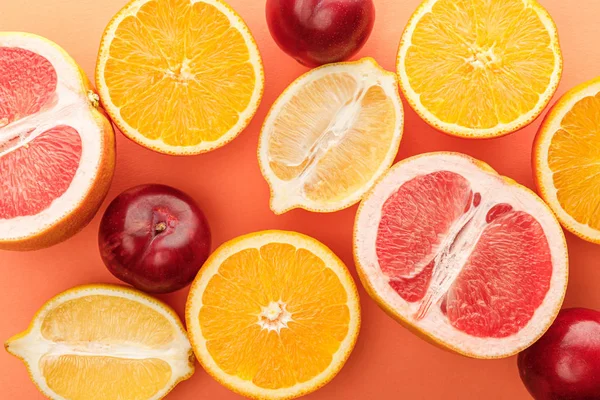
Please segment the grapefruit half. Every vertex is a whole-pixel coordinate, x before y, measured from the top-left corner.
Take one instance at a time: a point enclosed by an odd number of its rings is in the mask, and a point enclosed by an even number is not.
[[[357,214],[354,232],[354,254],[360,278],[370,295],[391,316],[434,343],[464,355],[477,358],[497,358],[510,356],[529,346],[547,330],[560,309],[566,289],[568,274],[568,255],[563,231],[547,205],[533,192],[510,179],[501,176],[485,163],[458,153],[429,153],[404,160],[391,169],[364,199]]]
[[[107,193],[113,174],[115,158],[114,133],[111,124],[99,108],[98,100],[85,75],[71,57],[60,47],[47,39],[27,33],[0,32],[0,249],[29,250],[50,246],[66,239],[80,230],[91,220]]]

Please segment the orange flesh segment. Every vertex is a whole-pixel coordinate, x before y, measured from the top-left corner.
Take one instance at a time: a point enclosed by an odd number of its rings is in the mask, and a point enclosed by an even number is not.
[[[63,195],[69,187],[79,167],[82,151],[81,137],[75,129],[66,125],[55,126],[28,140],[36,126],[27,125],[28,117],[52,108],[58,81],[57,73],[51,63],[41,55],[22,48],[0,47],[0,219],[10,219],[38,214],[49,207],[55,199]]]
[[[420,96],[420,101],[426,109],[443,122],[472,128],[485,129],[512,122],[533,109],[549,86],[557,58],[551,47],[551,39],[547,30],[537,13],[532,7],[525,6],[522,0],[509,0],[493,2],[466,0],[438,0],[430,12],[424,15],[417,23],[411,38],[411,45],[408,49],[404,66],[412,89]]]
[[[146,400],[150,398],[166,386],[171,376],[171,369],[168,363],[158,359],[124,359],[100,356],[89,356],[69,355],[53,356],[45,355],[40,361],[40,369],[49,387],[56,393],[70,400],[100,400],[113,399]]]
[[[119,25],[110,46],[104,76],[112,101],[120,110],[121,117],[142,135],[150,139],[159,139],[171,146],[194,146],[206,141],[216,141],[231,129],[239,120],[239,114],[248,107],[253,93],[256,79],[247,46],[240,32],[231,26],[228,18],[214,6],[203,2],[192,3],[188,0],[147,1],[135,15],[126,17]]]
[[[547,239],[539,222],[527,212],[514,211],[510,204],[492,204],[484,207],[481,193],[472,193],[470,182],[460,175],[446,170],[415,177],[402,185],[384,204],[376,244],[378,262],[391,287],[407,302],[420,303],[419,314],[427,302],[428,296],[440,291],[440,306],[452,326],[473,336],[482,337],[506,337],[516,333],[526,325],[543,301],[549,289],[552,272],[552,259]],[[456,269],[459,273],[445,286],[444,277]],[[456,264],[461,260],[465,260],[463,265]],[[423,315],[415,315],[419,320]]]
[[[199,317],[200,326],[209,352],[216,363],[224,372],[252,382],[261,388],[270,389],[284,388],[312,379],[327,368],[348,332],[350,319],[346,292],[336,274],[324,264],[322,260],[307,250],[281,243],[272,243],[257,249],[246,249],[234,254],[221,264],[218,274],[211,278],[204,292]],[[278,310],[284,309],[290,320],[281,315],[271,323],[261,311],[273,304],[282,304]],[[266,328],[260,325],[261,320],[272,328]],[[285,321],[284,325],[277,325],[281,321]]]
[[[600,93],[593,96],[588,96],[578,101],[561,121],[560,128],[552,137],[548,153],[548,163],[553,175],[553,183],[557,191],[557,198],[562,208],[579,223],[586,224],[596,230],[600,229],[600,147],[592,145],[600,142]]]
[[[136,343],[143,346],[152,347],[159,347],[169,343],[175,338],[172,326],[166,318],[158,312],[138,302],[120,297],[99,295],[91,295],[85,297],[67,301],[49,312],[44,319],[41,329],[42,336],[47,339],[54,342],[75,343]],[[105,317],[110,314],[110,318]]]
[[[397,117],[393,102],[380,86],[362,87],[353,75],[346,73],[338,73],[322,77],[304,86],[291,98],[281,111],[270,135],[268,149],[271,170],[281,181],[295,181],[308,199],[326,203],[336,203],[354,193],[368,183],[385,158],[393,141]]]

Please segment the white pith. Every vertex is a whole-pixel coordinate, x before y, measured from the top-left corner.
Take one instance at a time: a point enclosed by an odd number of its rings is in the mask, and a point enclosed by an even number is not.
[[[536,157],[535,161],[538,171],[538,182],[543,193],[545,199],[561,221],[566,225],[582,235],[597,241],[600,240],[600,231],[578,221],[565,211],[558,200],[557,195],[558,191],[554,184],[553,179],[554,174],[549,165],[548,158],[549,151],[554,134],[562,129],[561,122],[574,105],[586,97],[592,97],[597,95],[600,91],[600,81],[596,80],[594,83],[587,86],[578,87],[567,93],[551,111],[552,115],[543,124],[544,133],[537,145]]]
[[[156,358],[168,363],[172,370],[171,378],[164,388],[149,400],[158,400],[165,396],[177,382],[191,375],[194,371],[193,365],[190,364],[191,346],[180,322],[174,313],[166,311],[165,306],[148,298],[143,298],[129,290],[124,290],[118,287],[94,286],[71,289],[58,296],[45,305],[38,313],[33,321],[27,334],[9,343],[8,351],[23,360],[35,382],[44,395],[55,400],[68,400],[53,391],[48,385],[40,370],[40,359],[47,355],[57,356],[61,355],[100,356],[129,359],[145,359]],[[132,343],[115,344],[111,343],[102,343],[72,344],[52,342],[42,336],[41,329],[45,316],[52,310],[65,302],[90,295],[102,295],[119,297],[139,302],[163,315],[172,324],[175,338],[172,342],[162,348],[150,348]]]
[[[265,307],[263,307],[259,316],[258,324],[263,329],[270,331],[276,331],[278,334],[283,328],[287,328],[289,322],[293,321],[292,315],[286,308],[286,304],[280,301],[276,302],[270,302],[270,304]]]
[[[360,325],[359,301],[354,283],[345,265],[328,251],[328,249],[314,239],[299,234],[280,231],[266,231],[258,234],[249,235],[245,237],[231,245],[227,243],[215,251],[209,260],[203,267],[192,287],[187,303],[186,316],[187,326],[196,355],[206,370],[217,376],[219,381],[238,392],[251,397],[263,399],[277,399],[292,398],[311,391],[318,387],[332,378],[345,362],[351,350]],[[259,387],[252,382],[233,375],[229,375],[220,368],[209,353],[201,329],[198,316],[203,305],[202,296],[209,282],[218,271],[222,263],[231,256],[246,249],[258,249],[263,246],[272,243],[288,243],[299,249],[305,249],[311,252],[324,261],[325,265],[336,273],[348,296],[347,302],[350,315],[347,335],[341,343],[338,351],[334,354],[330,365],[318,375],[308,381],[287,388],[275,389],[267,389]]]
[[[524,126],[535,119],[551,99],[560,81],[562,68],[562,59],[556,26],[549,15],[536,0],[523,0],[524,5],[534,9],[549,33],[550,39],[549,48],[555,52],[555,64],[546,92],[539,94],[539,101],[532,109],[515,120],[507,123],[499,123],[493,127],[484,129],[467,127],[452,123],[444,122],[426,108],[420,101],[420,94],[415,91],[410,84],[410,80],[404,67],[407,53],[412,43],[412,35],[417,25],[425,15],[432,12],[434,5],[440,0],[425,0],[412,16],[403,34],[397,55],[397,71],[402,88],[409,101],[425,121],[440,130],[457,136],[479,138],[492,137],[512,132]],[[475,66],[481,66],[481,61],[470,63]]]
[[[167,144],[160,139],[150,139],[140,133],[123,119],[120,114],[120,109],[112,102],[109,91],[104,78],[105,72],[105,65],[109,58],[109,47],[121,22],[127,17],[135,16],[141,7],[152,0],[138,0],[128,4],[123,10],[117,14],[105,31],[99,54],[97,68],[98,91],[107,111],[113,110],[111,117],[117,121],[119,125],[124,127],[125,133],[137,142],[149,148],[173,154],[196,154],[212,150],[234,139],[246,126],[258,108],[264,87],[264,74],[261,57],[257,46],[250,31],[242,18],[220,0],[190,0],[191,4],[203,2],[215,7],[228,18],[232,28],[238,30],[244,39],[249,53],[249,62],[254,67],[255,85],[251,98],[246,109],[239,114],[238,122],[225,134],[215,141],[203,141],[199,144],[194,146],[174,146]],[[173,71],[165,71],[166,74]]]
[[[274,212],[279,214],[296,207],[301,207],[322,212],[335,211],[351,205],[359,201],[391,164],[397,153],[403,131],[404,117],[402,104],[397,87],[397,80],[395,74],[382,70],[372,58],[365,58],[356,63],[341,63],[319,68],[309,72],[292,83],[273,105],[264,123],[260,136],[258,154],[262,172],[272,189],[271,208]],[[343,200],[338,202],[321,202],[308,198],[304,192],[304,185],[311,173],[304,173],[292,181],[285,181],[277,177],[270,168],[271,157],[268,153],[271,132],[282,110],[293,97],[305,86],[327,75],[343,73],[350,74],[356,77],[359,83],[358,92],[362,89],[364,94],[369,87],[380,86],[394,105],[397,118],[393,139],[385,158],[367,183],[354,193]],[[362,97],[357,96],[346,112],[341,113],[345,120],[333,122],[340,127],[346,127],[352,124],[356,116]],[[337,144],[347,130],[338,129],[341,133],[325,145],[332,147]]]
[[[56,103],[47,109],[42,109],[39,113],[18,120],[0,129],[0,141],[30,127],[38,128],[20,143],[21,147],[49,128],[64,124],[72,127],[78,131],[82,142],[81,162],[69,187],[63,195],[53,201],[48,208],[35,215],[18,217],[11,219],[0,219],[0,240],[14,240],[29,237],[48,228],[68,215],[79,205],[90,189],[100,165],[103,135],[103,128],[92,113],[87,91],[81,79],[81,72],[67,54],[57,46],[35,35],[19,33],[0,33],[0,47],[14,47],[30,50],[46,58],[53,66],[57,74]]]
[[[495,358],[510,355],[528,346],[546,330],[560,308],[567,282],[568,268],[566,245],[562,229],[544,202],[527,189],[517,184],[509,184],[499,175],[484,170],[473,162],[471,158],[459,154],[435,153],[415,157],[399,163],[383,178],[367,196],[358,213],[356,222],[354,247],[355,257],[369,284],[377,296],[385,301],[394,313],[436,340],[464,354],[484,358]],[[531,320],[516,334],[503,338],[481,338],[472,336],[453,327],[438,306],[431,307],[423,319],[418,320],[415,316],[422,302],[410,303],[404,300],[389,284],[378,263],[375,245],[383,204],[397,189],[412,178],[441,170],[451,171],[461,175],[468,180],[474,193],[478,192],[482,194],[482,199],[492,196],[495,204],[508,203],[517,211],[522,210],[534,216],[541,225],[548,240],[553,266],[553,270],[549,290],[543,302],[535,312]]]

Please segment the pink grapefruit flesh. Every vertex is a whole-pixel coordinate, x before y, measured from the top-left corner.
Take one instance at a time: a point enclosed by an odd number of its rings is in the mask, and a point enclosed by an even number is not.
[[[13,249],[34,249],[51,245],[63,240],[75,233],[89,222],[106,194],[114,167],[114,134],[109,122],[96,108],[87,79],[72,59],[60,47],[45,39],[29,33],[0,33],[0,248]]]
[[[23,216],[35,215],[49,207],[53,200],[64,194],[69,186],[76,172],[80,162],[82,149],[82,143],[79,134],[72,127],[61,125],[44,132],[25,146],[16,148],[0,159],[0,190],[3,194],[0,198],[0,218],[7,219]]]
[[[466,156],[449,153],[433,153],[402,162],[391,171],[365,199],[358,214],[355,232],[355,255],[365,284],[376,300],[385,302],[384,307],[435,340],[461,351],[464,340],[482,344],[486,340],[504,341],[505,349],[499,347],[497,356],[513,353],[543,332],[543,328],[553,319],[562,301],[567,271],[566,249],[562,232],[553,216],[537,196],[525,188],[496,174],[486,165]],[[540,308],[550,308],[545,315],[536,315],[545,322],[541,327],[531,326],[534,316]],[[441,330],[431,328],[437,325],[444,326]]]

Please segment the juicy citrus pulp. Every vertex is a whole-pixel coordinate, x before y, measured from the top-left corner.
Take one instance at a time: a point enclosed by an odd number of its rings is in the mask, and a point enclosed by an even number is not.
[[[326,246],[311,238],[294,232],[266,231],[240,237],[221,246],[204,265],[192,286],[186,308],[186,318],[193,348],[203,367],[220,382],[231,389],[248,397],[276,399],[296,397],[310,392],[327,383],[343,366],[355,343],[360,323],[360,312],[356,288],[344,264]]]
[[[552,109],[541,126],[535,142],[533,160],[536,180],[542,196],[555,212],[563,225],[573,233],[591,242],[600,243],[600,170],[600,78],[578,86],[563,96]]]
[[[365,198],[357,216],[355,231],[355,255],[361,278],[373,297],[392,314],[441,344],[466,355],[483,358],[508,356],[526,347],[541,335],[556,316],[563,299],[567,276],[567,254],[565,240],[559,225],[546,205],[528,189],[498,175],[486,165],[463,155],[448,153],[432,153],[405,160],[392,169]]]
[[[357,62],[332,64],[312,70],[299,78],[287,88],[274,104],[263,126],[258,150],[261,169],[272,190],[271,209],[278,214],[297,207],[323,212],[334,211],[348,207],[360,200],[362,196],[391,164],[398,150],[403,128],[403,111],[397,88],[397,81],[394,74],[381,69],[373,59],[364,59]]]
[[[421,117],[436,128],[453,135],[477,138],[498,136],[512,132],[532,122],[549,102],[558,85],[562,71],[562,59],[556,28],[550,16],[536,0],[510,0],[496,1],[474,0],[425,0],[413,15],[403,34],[398,53],[397,66],[401,87],[408,101]]]
[[[6,32],[0,35],[0,245],[7,248],[38,248],[53,244],[75,233],[89,221],[108,190],[114,166],[114,139],[111,125],[94,106],[89,96],[94,95],[89,88],[85,77],[71,58],[60,47],[45,39],[31,34]],[[69,227],[59,227],[66,221]]]
[[[140,292],[118,286],[104,285],[79,286],[60,294],[46,303],[35,316],[28,330],[10,339],[5,345],[7,350],[24,361],[34,382],[45,396],[58,400],[151,400],[163,398],[179,381],[189,378],[194,372],[192,351],[184,330],[176,314],[167,306]]]
[[[255,42],[247,27],[239,16],[221,0],[133,0],[115,16],[106,29],[101,44],[96,72],[97,84],[102,101],[113,120],[129,138],[145,146],[161,152],[176,154],[191,154],[205,152],[226,144],[243,130],[257,109],[262,93],[264,79],[261,59]]]

